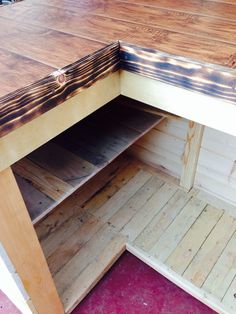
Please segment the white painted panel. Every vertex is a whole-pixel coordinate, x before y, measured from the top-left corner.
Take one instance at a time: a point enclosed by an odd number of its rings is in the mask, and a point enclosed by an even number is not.
[[[0,289],[15,305],[23,314],[32,314],[32,312],[28,304],[30,300],[28,295],[24,288],[24,287],[17,273],[6,252],[1,243],[0,244]]]

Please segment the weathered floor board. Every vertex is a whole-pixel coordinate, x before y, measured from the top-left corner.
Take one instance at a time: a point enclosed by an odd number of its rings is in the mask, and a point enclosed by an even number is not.
[[[38,149],[26,157],[15,164],[12,168],[17,177],[17,181],[22,192],[27,207],[33,222],[37,222],[59,204],[67,197],[79,188],[147,132],[161,121],[164,118],[152,113],[143,112],[140,104],[140,109],[127,107],[125,103],[125,97],[120,97],[102,108]],[[140,180],[137,184],[136,189],[138,189],[141,181],[145,180],[145,176],[141,172]],[[129,191],[125,193],[129,198]],[[106,210],[109,212],[109,203]]]
[[[63,203],[53,212],[36,226],[36,231],[41,239],[41,243],[58,290],[64,304],[66,312],[70,312],[83,298],[87,294],[125,249],[131,252],[194,296],[221,313],[234,314],[236,309],[235,295],[236,289],[236,267],[235,263],[236,255],[236,218],[232,217],[226,208],[217,208],[201,197],[201,193],[196,190],[186,192],[181,189],[171,177],[165,176],[149,167],[133,159],[128,159],[126,165],[120,158],[122,165],[116,175],[105,185],[95,177],[91,180],[92,188],[86,201],[80,193],[74,194]],[[62,222],[59,212],[65,216]],[[95,179],[97,184],[92,184]]]

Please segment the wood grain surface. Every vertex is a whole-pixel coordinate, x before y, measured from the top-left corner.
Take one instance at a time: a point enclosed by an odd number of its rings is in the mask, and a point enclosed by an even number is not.
[[[236,237],[236,219],[228,213],[229,207],[213,197],[207,200],[199,190],[183,191],[178,185],[176,179],[130,158],[125,166],[121,166],[111,180],[104,186],[104,181],[100,182],[94,178],[87,187],[87,192],[74,194],[58,207],[48,216],[35,227],[66,312],[70,312],[87,294],[110,266],[111,257],[116,258],[118,253],[122,250],[122,243],[126,243],[126,249],[193,296],[209,306],[218,313],[234,314],[236,310],[235,299],[236,271],[234,266]],[[110,244],[117,241],[117,235],[123,235],[123,241],[115,246]],[[102,173],[106,168],[100,173],[106,180],[106,174]],[[85,194],[90,195],[85,202]]]
[[[152,49],[143,48],[122,42],[120,42],[120,47],[121,69],[146,76],[167,83],[183,88],[196,91],[225,100],[236,103],[236,93],[235,89],[236,79],[236,71],[218,66],[213,66],[210,64],[202,64],[198,62],[190,61],[185,58],[175,57],[171,55],[162,53]]]
[[[110,44],[119,40],[142,47],[187,58],[190,63],[195,59],[204,67],[206,62],[223,66],[234,69],[236,65],[236,4],[234,0],[229,1],[173,0],[138,0],[116,1],[106,0],[64,0],[40,0],[25,0],[11,5],[0,7],[0,74],[0,137],[17,127],[51,108],[52,103],[43,106],[43,110],[33,110],[29,115],[27,106],[37,107],[35,96],[35,89],[42,85],[41,95],[46,90],[45,100],[49,98],[47,85],[43,85],[49,81],[52,85],[49,94],[57,99],[53,105],[58,104],[58,93],[54,95],[53,90],[58,91],[58,84],[54,85],[55,81],[54,75],[50,75],[54,70],[63,68],[92,53]],[[189,74],[182,84],[194,86],[192,80],[198,80],[198,76],[193,79],[194,71],[189,84]],[[67,87],[67,92],[60,97],[59,104],[71,94]],[[235,96],[230,88],[228,99],[234,102]],[[216,96],[225,97],[225,91],[217,90]],[[219,77],[209,74],[207,79],[218,81]],[[208,93],[215,92],[215,86],[207,86]],[[30,103],[29,94],[33,96]],[[19,111],[11,112],[13,108]],[[228,84],[230,80],[226,78]]]
[[[229,65],[231,56],[236,52],[235,45],[236,35],[235,20],[227,20],[214,17],[212,18],[190,13],[168,10],[162,10],[142,5],[130,4],[126,2],[97,0],[91,1],[84,0],[80,1],[70,0],[60,1],[58,0],[46,1],[25,0],[11,7],[11,11],[5,7],[0,10],[0,16],[13,19],[17,21],[21,24],[26,22],[30,25],[44,26],[48,28],[75,35],[80,37],[92,39],[99,42],[108,43],[118,40],[122,40],[134,44],[192,58],[198,60],[224,65]],[[236,12],[234,8],[235,16]]]
[[[139,102],[131,100],[123,96],[119,96],[108,104],[78,123],[16,163],[12,167],[30,215],[33,222],[36,223],[70,195],[83,185],[105,167],[109,164],[136,141],[164,119],[156,113],[146,112],[142,110],[143,104]]]
[[[44,78],[28,86],[18,90],[4,97],[0,98],[0,133],[2,136],[8,133],[12,130],[31,120],[41,114],[53,108],[63,102],[67,99],[75,95],[85,88],[87,88],[98,80],[119,69],[119,43],[115,43],[101,49],[97,52],[82,59],[68,66],[56,71]]]

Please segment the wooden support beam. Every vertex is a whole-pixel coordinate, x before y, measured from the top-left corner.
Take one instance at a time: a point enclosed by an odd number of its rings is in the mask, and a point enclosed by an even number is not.
[[[46,261],[28,213],[20,192],[11,169],[12,168],[8,168],[0,173],[0,241],[5,249],[23,285],[25,290],[29,297],[29,302],[31,305],[31,311],[41,314],[54,313],[60,314],[65,313],[58,295]]]
[[[189,125],[187,135],[184,153],[183,156],[183,167],[180,182],[180,186],[184,187],[185,189],[189,190],[193,187],[195,177],[198,159],[201,146],[202,139],[204,128],[204,126],[200,124],[196,123],[192,121],[189,121]]]

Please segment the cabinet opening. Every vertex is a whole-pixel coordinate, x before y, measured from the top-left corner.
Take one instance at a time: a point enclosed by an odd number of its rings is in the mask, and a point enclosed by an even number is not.
[[[13,165],[12,168],[32,220],[34,224],[39,221],[65,199],[79,188],[110,163],[136,141],[163,120],[163,116],[159,115],[155,109],[148,111],[146,106],[141,103],[122,96],[120,96],[70,128]]]

